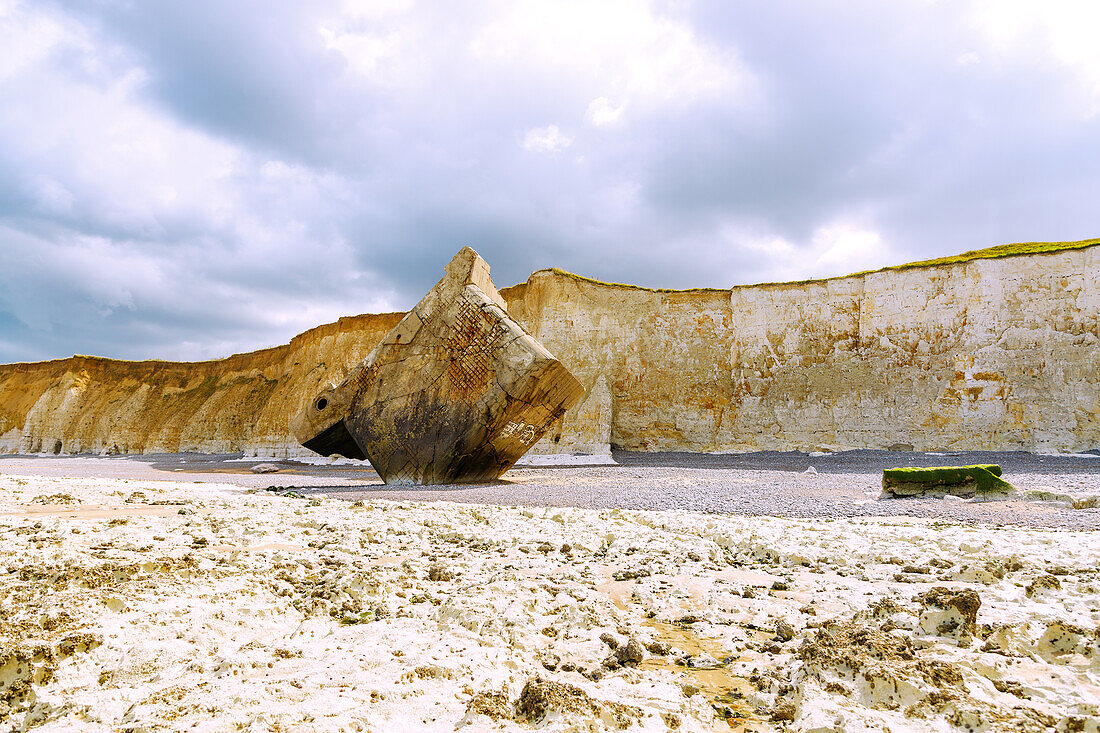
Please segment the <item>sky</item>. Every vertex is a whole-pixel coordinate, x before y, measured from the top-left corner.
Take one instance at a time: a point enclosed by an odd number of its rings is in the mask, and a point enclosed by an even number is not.
[[[310,2],[85,0],[74,2],[0,0],[0,363],[91,354],[117,358],[208,359],[287,342],[294,334],[345,315],[407,310],[432,286],[455,251],[470,244],[488,261],[498,288],[521,282],[535,269],[558,267],[599,279],[661,287],[710,287],[837,275],[1011,242],[1100,237],[1100,5],[1049,0],[913,1],[670,2],[565,0]]]

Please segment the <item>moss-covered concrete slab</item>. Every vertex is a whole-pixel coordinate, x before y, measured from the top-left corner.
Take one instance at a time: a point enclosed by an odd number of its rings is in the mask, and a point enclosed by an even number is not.
[[[902,497],[949,494],[966,497],[1009,494],[1016,491],[1015,487],[1001,478],[1002,472],[1000,466],[993,464],[918,468],[913,467],[884,469],[882,482],[884,493],[889,496]]]

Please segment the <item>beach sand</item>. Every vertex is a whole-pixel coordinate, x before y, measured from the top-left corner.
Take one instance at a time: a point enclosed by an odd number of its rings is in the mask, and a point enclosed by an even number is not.
[[[136,461],[81,458],[0,462],[0,730],[87,731],[454,731],[643,731],[1097,731],[1100,706],[1100,536],[1098,532],[925,516],[779,516],[571,506],[516,506],[355,496],[355,479],[311,477],[309,491],[267,491],[289,476],[167,472]],[[646,493],[654,482],[698,482],[705,475],[665,466],[616,477]],[[872,500],[837,477],[795,475],[841,505]],[[608,469],[569,468],[537,480],[577,484]],[[783,478],[757,473],[744,476],[744,491]]]

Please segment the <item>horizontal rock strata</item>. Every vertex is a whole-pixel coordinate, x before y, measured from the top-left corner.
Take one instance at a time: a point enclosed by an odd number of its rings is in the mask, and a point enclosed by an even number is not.
[[[511,317],[558,358],[586,389],[586,394],[533,450],[544,452],[601,452],[613,445],[632,450],[710,451],[875,448],[904,444],[917,449],[1047,449],[1077,451],[1100,448],[1100,246],[882,271],[812,282],[748,286],[725,290],[660,291],[602,283],[553,270],[536,272],[524,283],[501,291]],[[402,314],[355,316],[305,332],[285,346],[199,363],[123,362],[85,357],[0,367],[0,451],[64,451],[239,451],[266,456],[304,455],[286,426],[305,396],[343,378],[401,318]]]

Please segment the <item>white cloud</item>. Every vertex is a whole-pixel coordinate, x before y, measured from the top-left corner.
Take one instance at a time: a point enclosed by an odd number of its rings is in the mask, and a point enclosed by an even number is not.
[[[352,70],[361,75],[380,82],[387,82],[387,76],[376,73],[383,64],[396,58],[401,47],[401,39],[397,31],[390,30],[379,33],[371,32],[357,32],[327,25],[319,27],[318,31],[324,41],[325,47],[341,54],[345,59]],[[389,81],[396,81],[390,77]]]
[[[1088,33],[1100,19],[1085,5],[978,2],[969,16],[946,3],[869,3],[856,14],[830,3],[801,5],[796,24],[784,4],[698,3],[681,0],[486,0],[465,4],[338,0],[300,5],[157,3],[71,5],[0,0],[0,312],[0,325],[14,324],[29,349],[12,348],[9,333],[0,338],[0,355],[62,356],[79,339],[82,349],[120,356],[212,356],[285,340],[296,331],[346,313],[401,308],[416,300],[458,246],[469,241],[488,258],[500,283],[516,282],[536,267],[555,266],[620,281],[670,287],[823,277],[1007,241],[1080,238],[1096,234],[1097,143],[1092,115],[1100,99],[1100,52]]]
[[[573,138],[566,137],[554,123],[548,126],[529,129],[525,134],[521,145],[528,151],[543,153],[556,153],[573,144]]]
[[[585,116],[587,121],[596,126],[603,126],[611,124],[619,120],[622,115],[624,109],[623,105],[614,106],[611,101],[604,97],[599,97],[591,101],[586,111]]]
[[[1088,114],[1100,114],[1100,45],[1097,41],[1097,30],[1100,26],[1100,4],[1070,0],[1049,0],[1039,3],[1028,0],[980,0],[974,4],[970,19],[972,24],[987,41],[993,52],[1003,59],[1014,59],[1033,64],[1052,63],[1068,71],[1076,80],[1084,97],[1085,109]]]
[[[519,2],[503,1],[496,3],[494,16],[469,43],[473,57],[485,65],[504,65],[527,75],[560,78],[563,84],[582,89],[635,106],[680,105],[704,96],[729,95],[738,91],[748,79],[748,73],[729,46],[720,50],[705,44],[685,21],[658,10],[653,3],[642,0],[611,0],[595,3],[584,0],[528,0]]]
[[[896,263],[891,260],[891,253],[885,245],[879,231],[852,220],[839,219],[820,226],[814,231],[807,259],[811,261],[807,274],[812,277],[825,277],[848,274]]]
[[[808,244],[798,244],[778,235],[766,233],[736,222],[728,222],[719,229],[716,238],[730,252],[737,253],[728,284],[739,284],[749,282],[781,282],[842,276],[899,263],[898,254],[887,246],[878,230],[858,217],[840,217],[815,228]]]
[[[26,3],[16,1],[0,2],[0,48],[4,49],[0,56],[0,80],[13,76],[43,59],[63,40],[72,40],[73,34],[72,28],[53,15],[31,9]]]

